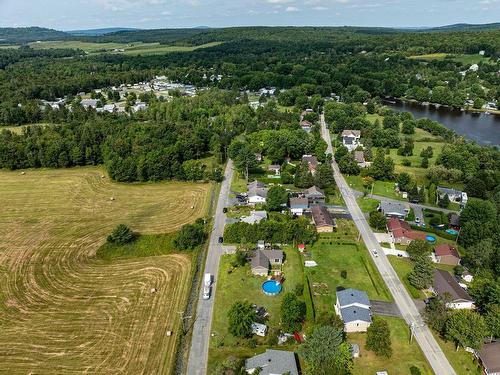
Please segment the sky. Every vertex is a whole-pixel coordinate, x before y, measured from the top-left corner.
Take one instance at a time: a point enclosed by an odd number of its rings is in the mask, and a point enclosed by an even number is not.
[[[500,0],[296,0],[0,0],[0,27],[13,27],[36,26],[67,30],[109,27],[170,28],[205,26],[216,27],[260,25],[276,26],[283,25],[302,26],[306,25],[325,26],[365,26],[410,27],[437,26],[458,23],[487,23],[500,21]]]

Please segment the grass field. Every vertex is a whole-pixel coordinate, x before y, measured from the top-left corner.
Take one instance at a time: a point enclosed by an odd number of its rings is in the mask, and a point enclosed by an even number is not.
[[[107,374],[111,373],[158,374],[170,373],[174,357],[179,328],[179,310],[183,309],[190,286],[191,270],[191,255],[178,253],[151,257],[121,257],[113,260],[96,257],[96,252],[117,223],[125,223],[135,231],[148,235],[170,232],[206,213],[209,185],[181,183],[119,184],[111,182],[100,168],[74,168],[55,170],[26,170],[24,176],[19,172],[0,171],[0,194],[2,205],[0,220],[0,373],[11,374],[73,374],[80,373]],[[165,336],[168,329],[175,333],[172,337]],[[158,293],[151,293],[151,288],[156,288]]]
[[[380,203],[381,202],[377,200],[372,198],[366,197],[359,197],[356,199],[360,209],[364,212],[371,212],[377,209],[377,208]]]
[[[405,200],[399,195],[395,192],[394,187],[394,181],[382,181],[376,180],[373,185],[373,194],[399,200]],[[349,185],[355,190],[363,192],[365,189],[363,185],[363,181],[361,176],[344,176]],[[371,189],[367,192],[371,194]]]
[[[220,44],[220,42],[214,42],[196,46],[173,46],[163,45],[159,43],[144,43],[140,42],[128,43],[97,43],[77,41],[43,41],[41,42],[35,42],[28,44],[34,49],[53,49],[62,48],[81,49],[89,54],[107,53],[133,55],[150,55],[174,52],[190,52],[202,48],[212,47]],[[124,52],[116,51],[114,51],[123,49]]]
[[[35,124],[29,124],[17,126],[1,126],[0,128],[0,132],[3,130],[7,130],[11,131],[16,134],[22,134],[23,130],[28,127],[37,125],[40,126],[44,127],[46,126],[55,125],[51,123],[37,123]]]
[[[429,375],[433,374],[418,345],[414,340],[410,345],[410,336],[408,327],[404,319],[384,317],[383,319],[388,322],[391,335],[393,354],[389,360],[384,357],[378,357],[372,352],[365,349],[366,338],[366,334],[362,333],[354,333],[348,334],[348,340],[352,343],[356,343],[360,345],[360,357],[354,360],[354,369],[353,374],[374,374],[378,371],[386,371],[390,374],[406,375],[410,375],[410,367],[414,366],[419,368],[423,375]]]

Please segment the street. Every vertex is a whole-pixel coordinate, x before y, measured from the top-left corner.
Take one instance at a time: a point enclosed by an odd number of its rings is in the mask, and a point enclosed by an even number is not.
[[[223,212],[223,208],[226,206],[230,190],[233,173],[233,164],[231,160],[228,160],[224,175],[224,179],[221,186],[214,218],[214,225],[210,236],[208,252],[206,259],[204,273],[210,273],[213,280],[210,299],[202,300],[203,290],[201,286],[197,305],[196,318],[193,327],[187,370],[187,375],[203,375],[207,373],[208,353],[211,324],[217,284],[217,279],[220,257],[223,253],[223,249],[222,244],[218,243],[218,238],[223,235],[226,216]]]
[[[343,178],[335,161],[333,159],[332,166],[336,183],[341,192],[347,207],[365,243],[374,262],[386,284],[394,298],[394,300],[402,316],[408,324],[413,326],[414,336],[435,373],[439,375],[447,375],[456,374],[454,370],[433,336],[430,330],[426,325],[416,306],[395,272],[385,254],[379,245],[375,236],[357,203],[356,196]],[[327,153],[333,153],[330,135],[324,119],[324,113],[320,117],[322,137],[327,142]],[[378,257],[374,257],[371,249],[376,249],[379,255]]]

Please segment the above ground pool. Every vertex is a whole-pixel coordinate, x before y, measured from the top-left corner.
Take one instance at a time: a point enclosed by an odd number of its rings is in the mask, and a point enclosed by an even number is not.
[[[262,288],[263,292],[267,295],[273,296],[278,294],[280,293],[282,289],[282,285],[274,280],[267,280],[269,281],[265,281],[262,285]]]
[[[453,229],[447,229],[446,232],[452,235],[457,235],[458,233],[459,232]]]
[[[430,243],[434,243],[436,242],[436,238],[435,237],[431,235],[427,235],[426,238],[426,240]]]

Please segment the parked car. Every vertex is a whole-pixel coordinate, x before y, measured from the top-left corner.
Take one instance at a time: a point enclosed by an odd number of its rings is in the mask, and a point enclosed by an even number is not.
[[[221,235],[218,239],[218,243],[223,243],[223,238]]]
[[[228,211],[227,207],[224,207],[223,209],[223,213],[227,213]]]
[[[372,254],[373,252],[374,257],[378,257],[378,251],[376,249],[372,249]]]
[[[415,223],[418,224],[420,223],[420,218],[419,217],[415,217]]]

